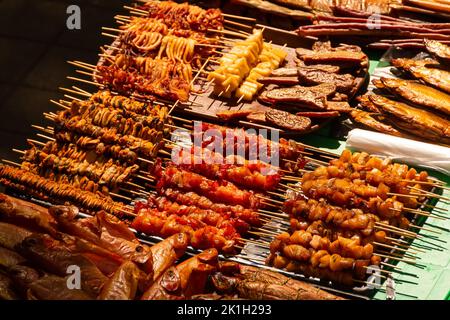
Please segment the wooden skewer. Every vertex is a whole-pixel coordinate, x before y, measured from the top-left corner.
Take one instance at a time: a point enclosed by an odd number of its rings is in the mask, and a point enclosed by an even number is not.
[[[41,131],[49,134],[53,134],[54,132],[54,131],[47,128],[41,127],[42,126],[32,125],[32,127]]]
[[[381,262],[380,264],[387,267],[398,270],[401,270],[401,268],[397,266],[384,262]]]
[[[432,233],[439,234],[439,235],[443,233],[440,232],[429,228],[419,226],[412,224],[410,224],[410,228],[415,228],[427,231]]]
[[[12,151],[20,154],[25,155],[26,152],[25,151],[16,149],[12,149]]]
[[[49,137],[45,135],[38,133],[39,134],[35,134],[40,137],[51,141],[55,141],[55,139],[51,137]]]
[[[240,33],[227,30],[223,30],[207,29],[208,32],[216,33],[220,33],[225,34],[236,36],[236,37],[247,38],[245,35]]]
[[[413,239],[417,238],[417,235],[413,236],[409,234],[404,233],[399,231],[386,228],[385,228],[381,226],[376,225],[375,228],[385,231],[390,232],[396,234],[398,234],[406,238],[410,238]]]
[[[393,257],[389,255],[385,255],[383,254],[377,253],[378,256],[386,258],[397,261],[400,261],[411,264],[415,264],[417,263],[413,260],[409,260],[396,257]]]
[[[410,192],[413,194],[417,194],[419,196],[424,196],[428,197],[435,198],[447,201],[450,201],[450,198],[444,197],[431,192],[420,189],[413,187],[406,187],[413,190],[417,190],[421,192],[421,194],[419,193],[414,193]]]
[[[240,20],[247,21],[256,22],[256,19],[248,17],[246,17],[235,15],[230,14],[222,13],[222,16],[237,19],[235,20]]]
[[[224,21],[225,23],[240,27],[252,30],[253,28],[254,27],[244,24],[229,20],[224,19]]]
[[[56,105],[63,108],[64,109],[69,110],[70,108],[54,100],[51,100],[49,101]]]
[[[141,175],[135,174],[134,176],[143,180],[153,183],[156,181],[153,179],[148,178]]]
[[[21,167],[21,164],[5,159],[2,159],[1,161],[7,164],[9,164],[15,166]]]
[[[92,81],[82,79],[74,77],[68,76],[67,79],[68,79],[84,83],[93,85],[97,87],[102,87],[104,86],[100,84]]]
[[[283,205],[284,203],[285,202],[275,200],[270,198],[265,197],[261,195],[256,195],[256,197],[257,197],[264,200],[272,202]]]
[[[91,97],[91,95],[88,95],[84,93],[80,92],[70,89],[62,87],[59,87],[60,90],[67,92],[76,94],[87,97]]]
[[[266,193],[279,197],[283,199],[286,199],[286,196],[282,194],[277,193],[269,191],[266,192]]]
[[[35,140],[31,139],[27,139],[27,141],[33,144],[42,145],[40,146],[45,146],[46,144],[42,142]]]
[[[392,249],[403,252],[408,252],[408,249],[406,249],[398,247],[385,244],[377,242],[373,242],[373,244],[379,246],[387,248]]]
[[[397,230],[406,233],[416,236],[418,235],[415,232],[407,230],[397,227],[387,224],[379,222],[375,222],[375,225],[377,225],[381,226],[395,230]]]
[[[431,217],[440,220],[446,220],[449,218],[439,216],[428,212],[416,209],[406,208],[404,206],[403,211],[414,213],[414,214],[427,217]],[[394,210],[393,208],[392,210]]]

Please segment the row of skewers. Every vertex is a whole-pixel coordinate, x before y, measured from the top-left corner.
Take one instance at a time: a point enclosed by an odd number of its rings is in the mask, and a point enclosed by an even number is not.
[[[331,160],[327,166],[321,166],[313,171],[302,170],[303,174],[298,180],[291,179],[299,184],[289,184],[289,189],[295,192],[288,198],[282,195],[280,197],[286,199],[281,210],[290,220],[290,231],[279,234],[270,244],[270,255],[265,262],[269,265],[292,272],[302,273],[306,276],[349,286],[354,286],[367,280],[370,270],[383,266],[388,269],[392,266],[385,260],[400,261],[415,264],[414,250],[403,239],[418,239],[417,230],[425,230],[438,234],[438,230],[418,226],[414,222],[423,217],[444,218],[439,215],[431,214],[422,210],[424,200],[430,197],[441,198],[430,190],[434,187],[444,189],[443,185],[429,179],[428,175],[425,171],[419,172],[405,165],[393,163],[364,153],[353,153],[345,150],[339,159]],[[390,273],[385,268],[382,272]],[[382,273],[381,278],[387,277]]]
[[[407,78],[405,79],[386,77],[371,80],[377,90],[372,93],[360,97],[360,107],[364,110],[356,110],[351,113],[353,120],[377,131],[397,136],[423,140],[437,144],[450,145],[450,88],[450,73],[446,70],[450,60],[450,47],[437,41],[426,39],[425,44],[433,59],[414,59],[400,58],[391,60],[391,64]]]
[[[54,206],[49,209],[15,198],[0,193],[0,300],[28,299],[33,300],[165,300],[196,299],[200,300],[241,299],[329,299],[334,300],[340,298],[305,283],[287,278],[274,272],[228,262],[219,261],[217,250],[211,249],[185,259],[188,243],[186,235],[182,233],[174,235],[154,245],[148,245],[139,241],[126,225],[115,217],[100,211],[93,217],[80,218],[77,207],[69,206]],[[288,281],[289,287],[282,286]]]

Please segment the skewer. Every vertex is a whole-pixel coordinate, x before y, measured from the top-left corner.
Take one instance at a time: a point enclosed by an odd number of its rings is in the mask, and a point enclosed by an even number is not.
[[[273,216],[281,218],[288,218],[290,217],[286,214],[279,213],[275,212],[267,211],[262,209],[258,209],[258,213],[262,213],[260,212],[267,214],[271,216]]]
[[[253,28],[254,27],[241,23],[240,23],[233,21],[224,19],[224,22],[232,25],[237,26],[248,29],[252,30]]]
[[[93,85],[97,87],[102,87],[104,86],[100,84],[92,81],[82,79],[74,77],[68,76],[67,79],[68,79],[84,83]]]
[[[282,194],[281,194],[275,192],[267,191],[266,193],[279,197],[283,199],[286,199],[286,196]]]
[[[397,266],[384,262],[380,262],[381,265],[394,269],[399,270],[401,270],[401,268]]]
[[[256,197],[257,197],[264,200],[273,202],[279,204],[283,205],[285,203],[280,201],[279,201],[269,198],[265,197],[261,195],[256,195]]]
[[[54,100],[50,100],[50,102],[58,106],[63,108],[64,109],[69,110],[70,108]]]
[[[431,182],[427,181],[423,181],[411,180],[403,179],[402,182],[406,182],[414,184],[419,184],[435,186],[436,187],[447,190],[450,190],[450,187],[446,187],[440,184],[438,184]]]
[[[87,97],[91,97],[91,95],[83,94],[85,93],[80,92],[70,89],[62,87],[59,87],[60,90],[67,92],[76,94]]]
[[[413,187],[406,187],[413,190],[415,190],[419,191],[423,194],[418,193],[414,193],[410,192],[413,194],[421,195],[433,198],[442,199],[440,200],[450,201],[450,198],[444,197],[431,192],[420,189]]]
[[[40,137],[51,141],[54,141],[57,140],[51,137],[49,137],[45,135],[38,133],[39,134],[35,134]]]
[[[12,149],[12,151],[20,154],[25,155],[26,152],[25,151],[16,149]]]
[[[378,253],[376,254],[379,256],[385,258],[387,258],[392,260],[399,261],[411,264],[416,264],[416,262],[412,260],[402,259],[403,258],[393,257],[391,256]]]
[[[46,144],[42,142],[35,140],[31,139],[27,139],[27,141],[33,144],[42,145],[40,146],[45,146]]]
[[[402,232],[415,236],[418,236],[415,232],[407,230],[397,227],[387,224],[386,224],[379,222],[375,222],[375,225],[380,226],[381,226]]]
[[[225,30],[207,29],[208,32],[217,33],[219,33],[231,35],[238,37],[245,38],[247,37],[245,35],[240,33],[227,30]]]
[[[375,228],[392,233],[400,235],[406,238],[415,239],[418,237],[416,236],[414,236],[400,232],[399,231],[386,228],[385,228],[381,226],[376,225]]]
[[[385,244],[377,242],[373,242],[373,244],[379,246],[387,248],[392,249],[403,252],[408,252],[408,249],[401,248]]]
[[[404,211],[413,213],[417,215],[428,217],[431,217],[440,220],[446,220],[449,218],[445,217],[441,217],[441,216],[417,209],[406,208],[404,207],[403,209]],[[395,211],[397,210],[393,209],[391,210],[395,210]]]
[[[439,234],[439,235],[443,233],[440,232],[429,228],[419,226],[412,224],[410,224],[410,228],[415,228],[427,231],[432,233]]]
[[[246,21],[256,22],[256,19],[248,17],[246,17],[235,15],[223,13],[221,15],[225,17],[233,18],[237,20],[241,20]]]
[[[141,175],[135,174],[134,175],[134,176],[140,179],[153,183],[156,181],[153,179],[148,178]]]
[[[32,127],[41,131],[49,134],[53,134],[54,132],[54,131],[40,126],[34,125],[32,125]]]
[[[21,164],[5,159],[2,159],[1,161],[7,164],[9,164],[15,166],[21,167]]]

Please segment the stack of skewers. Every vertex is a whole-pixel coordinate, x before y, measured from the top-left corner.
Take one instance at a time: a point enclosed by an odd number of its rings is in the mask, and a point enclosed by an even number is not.
[[[290,218],[290,231],[278,235],[270,245],[271,254],[267,260],[269,265],[292,272],[297,272],[311,277],[351,286],[365,281],[371,273],[370,268],[392,267],[385,259],[415,264],[414,254],[415,250],[405,244],[405,240],[418,238],[417,230],[426,230],[433,233],[440,233],[436,230],[419,226],[414,223],[418,217],[433,217],[439,219],[446,219],[441,216],[423,211],[423,202],[427,197],[441,198],[429,190],[433,188],[445,188],[441,184],[430,179],[426,172],[419,172],[404,165],[391,163],[388,159],[384,160],[362,153],[353,154],[345,150],[339,159],[331,160],[328,166],[322,166],[310,172],[302,170],[303,176],[297,180],[301,186],[291,185],[290,188],[298,193],[292,198],[285,201],[282,210]]]

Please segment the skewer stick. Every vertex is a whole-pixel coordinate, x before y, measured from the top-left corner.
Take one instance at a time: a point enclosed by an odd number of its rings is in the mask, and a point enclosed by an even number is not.
[[[67,92],[76,94],[87,97],[91,97],[91,95],[88,95],[84,93],[80,92],[70,89],[62,87],[59,87],[60,90]]]
[[[261,195],[256,195],[256,197],[260,198],[260,199],[272,202],[283,205],[285,203],[281,201],[280,201],[265,197]]]
[[[45,146],[46,144],[42,142],[35,140],[31,139],[27,139],[27,141],[33,144],[42,145],[40,146]]]
[[[40,137],[51,141],[55,141],[55,139],[51,137],[49,137],[45,135],[38,133],[39,134],[35,134]]]
[[[54,100],[50,100],[50,102],[58,106],[63,108],[64,109],[68,110],[71,108],[69,107],[68,107]]]
[[[9,164],[15,166],[21,167],[21,164],[5,159],[2,159],[1,161],[7,164]]]
[[[102,87],[104,86],[100,84],[92,81],[82,79],[74,77],[68,76],[67,79],[68,79],[84,83],[93,85],[97,87]]]
[[[400,235],[406,238],[414,239],[417,238],[417,234],[416,236],[409,235],[411,234],[406,234],[402,232],[399,231],[386,228],[385,228],[381,226],[376,225],[375,228],[377,228],[377,229],[389,232]]]
[[[373,242],[373,244],[379,246],[387,248],[392,249],[403,252],[408,252],[408,249],[406,249],[398,247],[385,244],[377,242]]]
[[[281,213],[274,212],[268,211],[262,209],[258,209],[258,213],[262,213],[261,212],[266,214],[270,216],[273,216],[281,218],[289,218],[289,215]]]
[[[25,155],[26,152],[25,151],[16,149],[12,149],[12,151],[20,154]]]
[[[156,181],[153,179],[151,179],[147,177],[145,177],[141,175],[135,174],[134,176],[138,178],[149,182],[153,183]]]
[[[225,23],[240,27],[247,29],[248,29],[252,30],[253,28],[253,27],[246,24],[240,23],[233,21],[224,19],[224,21]]]
[[[41,131],[49,134],[53,134],[54,132],[54,131],[47,128],[41,127],[42,126],[32,125],[32,127]]]
[[[412,194],[416,194],[420,196],[424,196],[428,197],[435,198],[447,201],[450,201],[450,198],[444,197],[431,192],[420,189],[413,187],[406,187],[413,190],[420,191],[420,193],[415,193],[411,192]]]
[[[235,18],[233,19],[247,21],[256,22],[256,19],[248,17],[246,17],[235,15],[223,13],[221,15],[224,17]]]
[[[385,255],[383,254],[377,253],[378,256],[386,258],[397,261],[400,261],[411,264],[415,264],[417,263],[413,260],[404,259],[396,257],[393,257],[389,255]]]
[[[397,227],[387,224],[379,222],[375,222],[375,225],[382,226],[390,229],[397,230],[401,232],[403,232],[414,236],[418,236],[417,235],[415,232],[407,230]]]
[[[225,34],[236,36],[237,37],[246,38],[248,37],[240,33],[227,30],[225,30],[207,29],[208,32],[216,33],[220,33]]]

